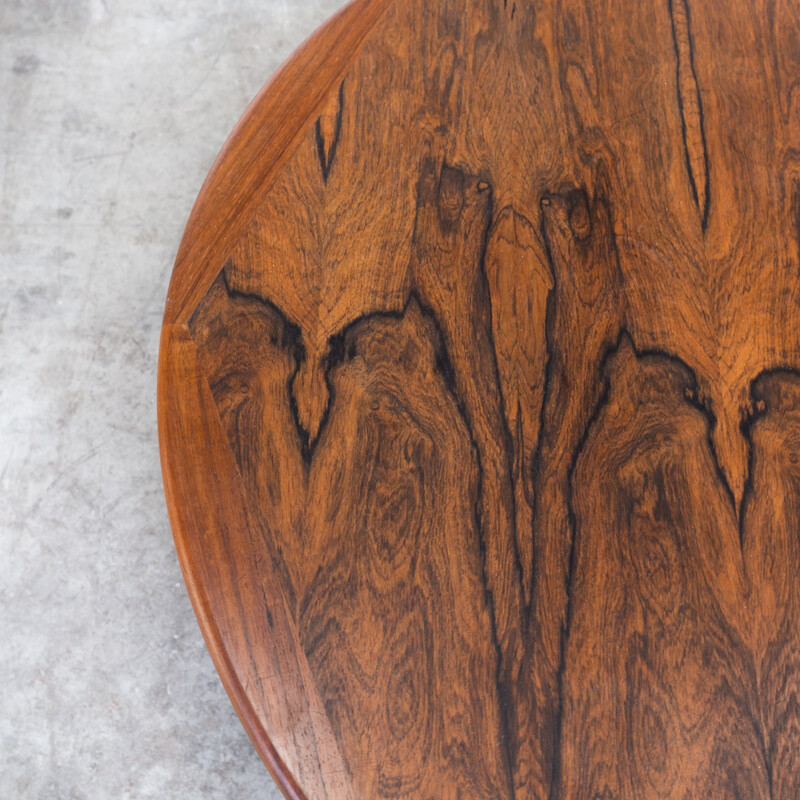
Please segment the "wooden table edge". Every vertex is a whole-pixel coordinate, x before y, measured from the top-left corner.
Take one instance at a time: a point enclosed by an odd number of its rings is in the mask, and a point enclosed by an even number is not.
[[[160,341],[157,392],[158,435],[163,484],[168,514],[181,570],[190,600],[207,647],[219,676],[233,706],[256,750],[287,800],[308,800],[279,755],[269,735],[262,724],[244,689],[222,641],[220,631],[210,610],[208,599],[201,581],[197,580],[194,560],[188,543],[189,535],[180,512],[187,502],[192,502],[194,498],[180,497],[175,485],[172,465],[180,463],[185,449],[181,440],[173,434],[166,408],[168,403],[167,393],[176,389],[167,378],[168,370],[175,366],[172,361],[179,356],[173,345],[176,337],[190,338],[187,325],[163,325]]]

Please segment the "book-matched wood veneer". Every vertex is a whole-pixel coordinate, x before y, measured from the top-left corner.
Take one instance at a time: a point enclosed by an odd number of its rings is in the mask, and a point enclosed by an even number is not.
[[[356,0],[307,42],[253,102],[212,168],[187,226],[167,298],[160,360],[159,421],[166,494],[181,563],[209,649],[243,723],[287,798],[324,799],[516,800],[797,799],[800,789],[800,10],[796,0]]]

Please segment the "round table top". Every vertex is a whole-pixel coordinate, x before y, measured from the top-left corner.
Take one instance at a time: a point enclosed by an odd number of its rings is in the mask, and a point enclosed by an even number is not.
[[[182,568],[211,654],[244,726],[287,797],[314,800],[540,800],[734,798],[797,800],[800,788],[800,2],[792,0],[356,0],[307,42],[254,101],[230,137],[201,191],[182,242],[166,304],[160,362],[159,421],[166,494]]]

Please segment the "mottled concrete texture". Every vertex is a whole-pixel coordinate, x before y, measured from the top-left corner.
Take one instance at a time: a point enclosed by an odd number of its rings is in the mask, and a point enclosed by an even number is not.
[[[248,101],[277,66],[313,30],[344,3],[335,0],[0,0],[0,799],[63,800],[141,798],[266,799],[280,796],[243,732],[208,657],[183,585],[167,520],[158,459],[155,404],[157,348],[163,301],[181,231],[206,171]]]

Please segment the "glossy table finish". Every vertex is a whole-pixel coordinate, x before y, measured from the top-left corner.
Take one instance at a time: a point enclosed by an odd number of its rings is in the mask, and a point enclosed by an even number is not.
[[[343,11],[301,49],[249,108],[199,194],[178,256],[164,318],[158,412],[167,499],[188,588],[218,670],[253,741],[288,797],[467,799],[797,798],[800,794],[800,143],[800,6],[797,2],[664,0],[360,0]]]

